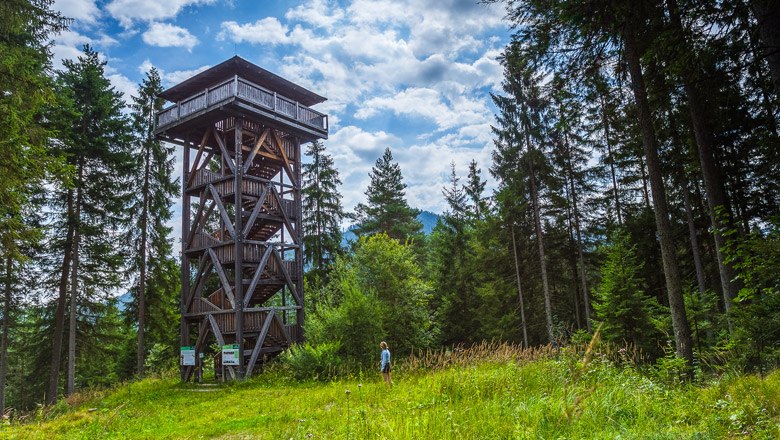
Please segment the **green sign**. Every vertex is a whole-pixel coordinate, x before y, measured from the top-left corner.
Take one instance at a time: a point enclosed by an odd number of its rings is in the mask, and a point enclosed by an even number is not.
[[[195,366],[195,346],[182,346],[180,352],[180,365],[185,366]]]
[[[222,365],[240,365],[239,360],[239,352],[240,346],[237,344],[230,345],[224,345],[222,348]]]

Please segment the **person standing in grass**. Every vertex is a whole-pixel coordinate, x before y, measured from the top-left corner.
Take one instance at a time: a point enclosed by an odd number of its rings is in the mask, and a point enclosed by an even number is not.
[[[382,349],[381,356],[381,361],[380,368],[384,379],[387,385],[392,388],[392,382],[390,374],[391,369],[390,362],[391,355],[386,342],[382,341],[380,344],[380,348]]]

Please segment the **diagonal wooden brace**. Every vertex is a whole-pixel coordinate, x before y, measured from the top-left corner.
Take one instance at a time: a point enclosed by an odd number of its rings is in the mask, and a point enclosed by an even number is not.
[[[286,269],[282,259],[278,251],[274,249],[273,252],[274,256],[278,263],[283,276],[295,300],[297,305],[302,306],[302,301],[300,297],[297,292],[295,285]]]
[[[218,275],[224,291],[230,303],[232,308],[235,308],[235,301],[232,289],[230,285],[226,275],[220,263],[216,254],[212,248],[208,248],[208,252],[211,258],[214,269],[216,270]],[[240,275],[237,275],[236,279],[240,279]]]
[[[223,204],[217,191],[213,185],[209,184],[207,187],[216,205],[224,223],[229,233],[234,240],[236,235],[232,222]]]
[[[247,369],[247,376],[251,375],[265,340],[269,331],[271,325],[275,316],[275,310],[271,310],[268,314],[262,328],[252,352]]]
[[[255,289],[259,281],[273,250],[273,246],[268,246],[261,259],[259,263],[252,279],[248,288],[245,293],[244,302],[244,307],[247,307],[253,295]]]
[[[225,162],[228,166],[233,174],[237,173],[236,172],[236,166],[234,162],[233,158],[231,158],[227,151],[227,149],[224,142],[217,132],[216,134],[216,127],[215,130],[214,136],[220,149],[222,153],[222,156]]]

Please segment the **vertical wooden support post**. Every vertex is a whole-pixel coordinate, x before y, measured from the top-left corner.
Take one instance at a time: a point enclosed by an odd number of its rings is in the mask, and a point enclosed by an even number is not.
[[[242,195],[243,191],[242,184],[243,177],[242,138],[242,131],[243,119],[236,118],[234,133],[235,133],[234,149],[235,153],[235,170],[234,181],[235,189],[234,193],[235,215],[234,225],[235,237],[235,251],[236,249],[234,276],[235,284],[234,288],[235,302],[236,343],[239,347],[237,377],[240,381],[244,375],[243,318],[244,291],[243,293],[243,265],[244,249],[243,244],[244,238],[242,220]]]
[[[185,317],[186,309],[185,299],[190,289],[190,266],[189,259],[186,253],[187,244],[184,236],[190,229],[190,198],[187,192],[187,185],[190,163],[190,149],[189,145],[186,141],[183,151],[182,194],[182,232],[181,263],[181,297],[180,309],[181,313],[180,324],[180,342],[181,346],[190,346],[189,326]],[[186,368],[180,365],[180,372],[182,381],[186,380]]]
[[[294,197],[296,213],[295,230],[292,234],[294,234],[294,240],[298,245],[295,249],[295,255],[297,274],[296,289],[300,298],[300,308],[296,310],[297,342],[304,342],[304,332],[303,327],[305,315],[304,306],[305,300],[304,292],[303,269],[303,261],[302,240],[303,236],[302,219],[302,171],[301,160],[302,156],[300,140],[297,136],[294,138],[295,152],[295,179],[298,185],[294,190]]]

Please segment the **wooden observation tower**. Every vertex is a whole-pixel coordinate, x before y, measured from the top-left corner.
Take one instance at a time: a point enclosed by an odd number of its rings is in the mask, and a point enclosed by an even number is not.
[[[251,375],[257,364],[303,338],[304,311],[301,196],[301,144],[328,136],[328,116],[308,108],[326,99],[236,56],[164,91],[160,96],[173,104],[157,114],[156,134],[160,140],[183,146],[182,203],[182,278],[181,307],[182,380],[189,380],[202,361],[200,355],[212,335],[223,351],[216,359],[227,377],[240,378]]]

